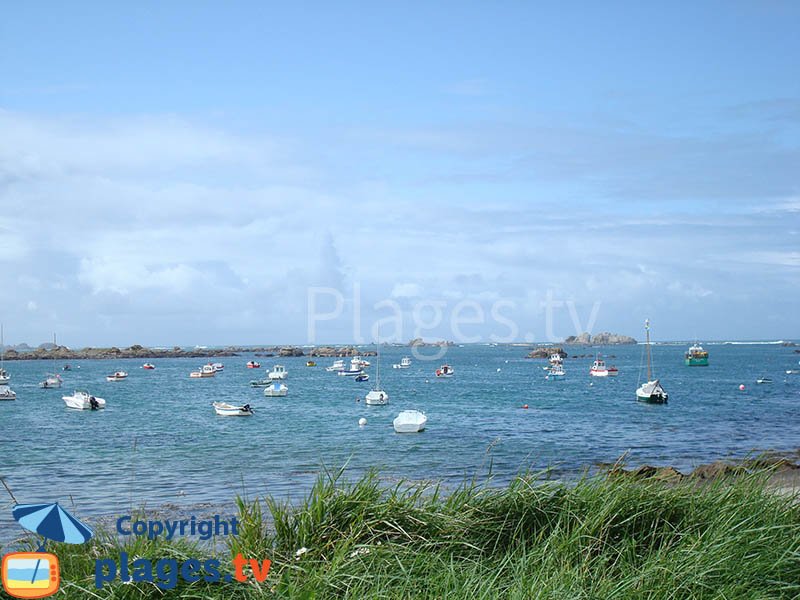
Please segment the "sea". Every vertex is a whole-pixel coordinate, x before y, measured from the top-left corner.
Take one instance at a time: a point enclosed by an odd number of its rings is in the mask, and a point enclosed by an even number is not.
[[[142,370],[143,360],[73,360],[68,372],[55,365],[64,380],[62,389],[39,389],[38,384],[55,366],[48,361],[5,361],[18,400],[0,403],[0,473],[19,503],[57,502],[86,518],[130,514],[131,509],[169,507],[190,514],[199,507],[219,506],[231,510],[237,494],[251,499],[269,496],[294,502],[306,496],[318,475],[344,470],[344,478],[355,478],[373,468],[389,483],[404,480],[435,482],[454,487],[472,479],[498,486],[522,472],[549,470],[550,477],[571,479],[622,458],[627,465],[670,465],[685,473],[700,464],[722,458],[741,458],[763,450],[790,452],[800,448],[800,374],[787,374],[786,370],[800,370],[800,354],[780,343],[704,343],[711,356],[709,367],[684,367],[683,356],[689,344],[653,344],[653,367],[670,397],[666,406],[637,403],[634,391],[642,380],[643,345],[567,348],[564,380],[546,379],[546,359],[525,359],[529,347],[481,344],[448,347],[443,358],[414,358],[408,347],[387,346],[380,351],[380,383],[391,399],[387,406],[366,406],[363,398],[377,381],[377,357],[369,357],[371,381],[360,383],[324,370],[334,359],[316,359],[318,367],[306,367],[306,358],[258,358],[251,354],[223,358],[224,370],[212,378],[192,379],[188,374],[207,361],[200,359],[154,359],[155,370]],[[275,363],[287,367],[288,397],[268,398],[248,382],[264,377]],[[400,410],[414,408],[427,413],[427,430],[418,434],[395,434],[391,422]],[[105,411],[67,410],[61,397],[81,388],[108,401]],[[0,541],[22,532],[11,517],[12,502],[0,488]],[[252,405],[255,416],[242,418],[216,416],[213,401]],[[620,370],[615,378],[590,378],[589,369],[596,353]],[[435,370],[445,362],[456,370],[453,379],[435,378]],[[107,382],[105,376],[121,369],[130,373],[124,381]],[[410,369],[393,369],[403,356],[413,357]],[[245,368],[251,358],[263,364],[259,370]],[[773,383],[756,384],[759,377],[770,377]],[[431,355],[439,349],[425,348],[419,351]]]

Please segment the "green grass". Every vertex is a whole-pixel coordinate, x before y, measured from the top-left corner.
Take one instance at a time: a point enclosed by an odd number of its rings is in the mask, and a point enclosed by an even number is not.
[[[124,545],[104,534],[84,546],[58,546],[55,551],[62,561],[62,589],[66,598],[399,598],[800,598],[800,505],[766,487],[764,475],[749,475],[701,486],[691,483],[668,485],[622,477],[586,479],[576,484],[546,483],[534,477],[519,477],[506,487],[496,488],[471,483],[446,494],[434,486],[403,484],[387,488],[374,473],[348,484],[338,473],[322,475],[305,502],[293,507],[272,499],[238,503],[241,523],[239,536],[229,538],[223,561],[236,554],[274,560],[265,583],[181,584],[173,590],[159,590],[151,584],[114,584],[99,591],[93,587],[94,558],[118,556],[120,552],[151,558],[204,558],[210,550],[184,542],[151,542],[137,538]]]

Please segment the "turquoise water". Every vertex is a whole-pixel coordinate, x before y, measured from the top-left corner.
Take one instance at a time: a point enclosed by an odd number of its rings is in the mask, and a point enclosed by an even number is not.
[[[526,348],[478,345],[450,348],[445,360],[457,370],[454,379],[438,380],[432,374],[442,361],[414,361],[410,370],[385,369],[409,352],[408,347],[383,350],[383,386],[392,400],[387,407],[367,407],[362,399],[374,381],[359,383],[323,370],[333,359],[319,359],[317,368],[306,368],[304,358],[279,359],[289,370],[287,398],[265,398],[261,389],[250,388],[247,382],[267,372],[244,367],[251,355],[223,359],[225,371],[210,379],[189,379],[189,372],[204,362],[196,359],[153,360],[156,371],[141,370],[142,360],[75,361],[60,390],[43,390],[36,387],[53,365],[39,361],[6,362],[18,400],[0,403],[0,470],[20,502],[58,502],[79,507],[78,515],[124,514],[132,504],[153,507],[168,503],[189,507],[204,503],[229,503],[237,493],[295,498],[306,492],[323,465],[335,468],[347,462],[353,476],[375,465],[386,478],[437,479],[453,484],[489,469],[500,483],[525,468],[555,467],[565,477],[599,462],[612,462],[627,451],[629,464],[670,464],[682,470],[719,457],[745,455],[755,449],[793,450],[800,447],[800,375],[785,375],[786,369],[797,369],[800,355],[780,345],[709,345],[710,367],[683,367],[684,345],[662,345],[652,348],[657,373],[670,395],[669,405],[644,405],[634,400],[643,348],[636,346],[571,350],[575,353],[602,352],[621,370],[618,378],[589,378],[590,357],[565,360],[566,378],[562,381],[545,381],[542,360],[525,360]],[[423,409],[429,418],[427,431],[418,435],[395,435],[391,422],[405,408]],[[95,412],[67,410],[60,396],[82,387],[107,400],[107,410]],[[253,418],[216,417],[210,403],[216,400],[251,404],[257,411]],[[104,376],[121,368],[131,373],[125,382],[106,382]],[[0,538],[12,527],[9,510],[0,510]],[[771,376],[773,384],[755,385],[761,375]],[[360,416],[369,419],[365,427],[357,426]],[[278,361],[261,358],[266,368]]]

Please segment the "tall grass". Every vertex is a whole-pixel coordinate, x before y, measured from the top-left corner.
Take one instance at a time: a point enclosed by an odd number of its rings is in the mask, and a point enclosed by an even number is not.
[[[346,482],[340,472],[322,474],[304,502],[294,506],[269,498],[252,502],[239,501],[240,535],[227,538],[229,557],[241,553],[247,557],[273,559],[272,569],[265,584],[182,584],[170,592],[117,583],[97,593],[91,580],[94,557],[117,556],[121,550],[141,556],[201,556],[210,550],[188,544],[135,540],[135,550],[106,535],[84,547],[59,547],[63,579],[71,583],[63,598],[139,598],[143,597],[194,598],[698,598],[800,598],[800,507],[794,499],[779,495],[768,488],[763,475],[750,475],[699,487],[694,484],[667,485],[621,477],[586,479],[575,484],[541,482],[534,476],[520,476],[506,487],[496,488],[469,483],[447,495],[434,485],[402,484],[387,488],[373,472],[354,482]]]

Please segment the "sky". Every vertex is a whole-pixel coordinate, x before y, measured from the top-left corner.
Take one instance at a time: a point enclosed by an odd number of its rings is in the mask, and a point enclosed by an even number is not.
[[[136,2],[7,3],[0,24],[0,314],[7,344],[52,340],[72,346],[284,344],[423,339],[548,342],[588,329],[643,337],[643,320],[650,318],[655,340],[797,339],[800,331],[800,4],[775,0],[683,3],[388,2],[384,3]]]

